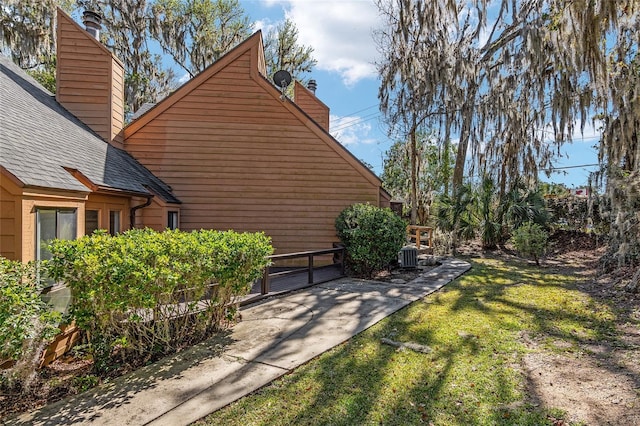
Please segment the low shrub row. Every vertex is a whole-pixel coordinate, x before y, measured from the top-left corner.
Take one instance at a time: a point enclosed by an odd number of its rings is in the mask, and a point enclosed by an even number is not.
[[[194,341],[200,340],[235,317],[237,297],[248,293],[254,280],[260,277],[272,251],[269,238],[259,232],[254,234],[205,230],[195,232],[167,231],[159,233],[149,229],[128,231],[115,237],[100,232],[72,241],[54,240],[50,247],[53,256],[48,265],[49,276],[70,286],[72,298],[70,316],[82,330],[87,332],[89,348],[98,372],[109,367],[116,356],[125,362],[129,357],[138,360],[174,351]]]
[[[248,293],[254,281],[260,277],[273,251],[269,238],[261,233],[243,233],[203,230],[194,232],[139,230],[135,229],[113,236],[101,231],[75,240],[55,240],[50,243],[51,259],[38,265],[34,263],[24,264],[0,258],[0,360],[15,360],[17,365],[28,359],[31,371],[36,368],[43,346],[57,333],[60,322],[74,323],[83,331],[85,347],[93,359],[95,372],[100,375],[122,364],[137,365],[201,340],[235,320],[238,298]],[[405,240],[405,222],[388,209],[382,209],[366,204],[356,204],[345,209],[336,220],[337,233],[345,245],[351,270],[357,275],[370,275],[394,262]],[[44,281],[64,283],[70,290],[72,303],[64,319],[41,299]]]

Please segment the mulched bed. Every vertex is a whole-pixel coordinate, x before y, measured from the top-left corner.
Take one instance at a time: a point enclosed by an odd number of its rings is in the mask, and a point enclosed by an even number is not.
[[[603,245],[603,238],[591,233],[586,233],[573,230],[556,230],[549,236],[549,255],[561,254],[569,252],[573,252],[585,250],[595,250]]]
[[[19,413],[33,410],[71,395],[75,395],[96,384],[99,380],[94,376],[90,376],[92,365],[92,361],[71,356],[65,356],[38,371],[36,376],[31,383],[29,390],[21,392],[17,389],[7,389],[0,386],[0,419]]]

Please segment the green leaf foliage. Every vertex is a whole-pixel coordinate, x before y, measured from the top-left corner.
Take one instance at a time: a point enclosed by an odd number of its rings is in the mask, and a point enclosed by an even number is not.
[[[44,286],[38,278],[37,263],[31,262],[26,264],[0,257],[0,361],[10,360],[15,362],[11,367],[0,372],[0,385],[12,389],[25,389],[29,387],[40,362],[43,349],[48,342],[60,331],[58,327],[61,317],[59,313],[54,311],[52,307],[42,300],[41,295]]]
[[[459,240],[468,240],[474,238],[478,229],[477,202],[476,190],[469,184],[465,184],[456,189],[451,196],[444,194],[439,198],[436,207],[436,215],[435,219],[436,225],[439,229],[445,232],[450,232],[453,238],[452,244],[454,251],[457,246]]]
[[[192,77],[196,75],[218,59],[250,35],[253,29],[252,23],[238,0],[190,0],[186,1],[166,0],[157,0],[152,3],[149,24],[152,37],[169,56]]]
[[[530,222],[527,222],[518,228],[513,232],[512,241],[517,250],[521,255],[533,258],[538,266],[539,264],[539,258],[545,251],[547,246],[548,236],[547,232],[538,224]]]
[[[433,205],[439,194],[449,195],[450,182],[453,170],[453,158],[455,154],[455,148],[448,140],[442,141],[438,139],[433,131],[419,131],[416,135],[415,161],[416,165],[416,196],[417,224],[428,225]],[[391,194],[394,199],[406,200],[410,208],[412,181],[411,140],[400,140],[393,143],[385,155],[381,178],[385,189]]]
[[[30,70],[26,72],[30,75],[47,90],[52,93],[56,93],[56,84],[55,65],[51,66],[43,66],[38,69]]]
[[[398,251],[402,248],[406,237],[406,223],[388,208],[380,208],[367,204],[355,204],[348,207],[341,212],[335,222],[338,236],[345,246],[347,253],[347,260],[352,270],[358,275],[371,276],[373,272],[385,268],[397,258]]]
[[[149,229],[128,231],[115,237],[100,232],[72,241],[55,240],[50,247],[53,257],[50,262],[50,273],[55,279],[64,281],[71,289],[72,299],[71,314],[80,328],[88,332],[90,351],[94,357],[96,369],[101,372],[113,364],[114,357],[118,355],[124,360],[145,360],[159,354],[169,353],[195,341],[203,339],[210,333],[221,328],[235,317],[237,298],[248,293],[254,280],[260,277],[273,250],[268,237],[261,233],[254,234],[205,230],[187,233],[176,230],[159,233]]]
[[[61,317],[41,298],[43,286],[38,279],[36,263],[31,262],[26,264],[0,257],[0,359],[9,359],[18,360],[24,355],[26,347],[33,341],[45,341],[51,338],[59,331],[57,326]]]

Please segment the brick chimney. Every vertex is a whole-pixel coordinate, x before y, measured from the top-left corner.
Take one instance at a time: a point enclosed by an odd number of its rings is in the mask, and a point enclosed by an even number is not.
[[[101,18],[99,14],[88,11],[82,16],[87,29],[81,28],[73,19],[59,8],[57,14],[57,57],[56,100],[93,130],[106,141],[119,148],[123,148],[122,130],[124,126],[124,68],[122,62],[99,41]]]
[[[296,80],[294,86],[294,102],[308,115],[328,132],[329,130],[329,108],[314,95],[317,88],[317,84],[315,80],[310,80],[307,88]]]

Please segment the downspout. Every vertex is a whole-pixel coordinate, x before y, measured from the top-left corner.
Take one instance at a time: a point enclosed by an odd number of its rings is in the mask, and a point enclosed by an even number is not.
[[[147,197],[147,201],[143,204],[136,206],[135,206],[130,209],[130,229],[134,229],[135,223],[136,211],[143,208],[147,207],[151,204],[153,197],[153,195],[151,195]]]

